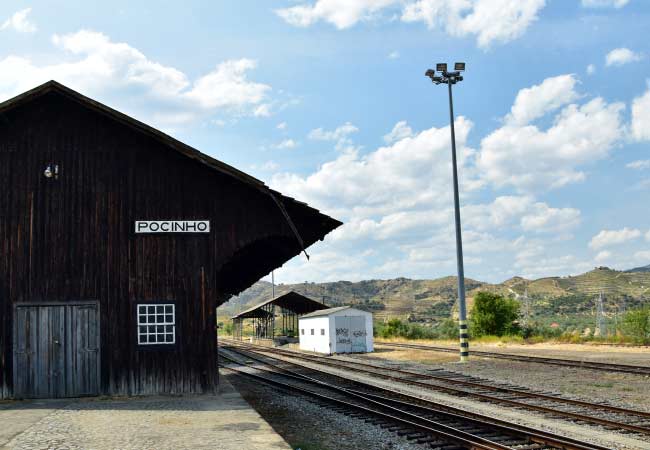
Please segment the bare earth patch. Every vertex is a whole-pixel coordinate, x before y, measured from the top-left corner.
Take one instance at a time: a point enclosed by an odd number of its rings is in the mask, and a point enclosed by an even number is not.
[[[475,376],[506,381],[522,386],[577,396],[591,401],[598,400],[613,402],[622,406],[650,411],[650,396],[648,392],[650,385],[650,377],[646,376],[566,367],[536,363],[484,358],[473,356],[468,364],[459,364],[457,354],[414,349],[400,349],[377,344],[375,353],[363,356],[370,359],[401,361],[407,363],[443,366],[448,370],[452,370]],[[517,354],[639,365],[650,365],[650,349],[642,348],[601,347],[571,344],[546,344],[524,345],[508,344],[499,346],[474,345],[470,347],[470,355],[472,350],[499,351]]]

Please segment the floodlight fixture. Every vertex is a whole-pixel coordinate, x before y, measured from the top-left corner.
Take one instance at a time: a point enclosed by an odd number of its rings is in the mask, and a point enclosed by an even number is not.
[[[447,64],[445,63],[437,63],[436,66],[436,71],[443,72],[447,72]]]
[[[465,71],[465,63],[463,62],[456,62],[454,66],[454,70],[457,71]]]

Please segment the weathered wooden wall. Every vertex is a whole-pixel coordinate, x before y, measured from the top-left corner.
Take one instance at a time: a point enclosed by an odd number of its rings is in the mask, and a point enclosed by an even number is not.
[[[283,262],[300,250],[283,216],[266,193],[169,149],[165,144],[53,91],[33,102],[0,114],[0,397],[10,397],[12,381],[11,330],[12,305],[19,302],[99,300],[101,315],[101,392],[109,394],[135,394],[211,391],[216,386],[215,307],[242,286],[268,273],[270,265]],[[177,345],[174,351],[144,351],[137,346],[135,304],[151,300],[174,300],[177,305]],[[210,235],[137,235],[133,232],[135,220],[211,220]],[[299,226],[309,219],[308,214],[294,205],[287,206]],[[48,164],[59,164],[59,180],[48,179],[42,174]],[[316,234],[304,237],[309,244],[317,238]],[[257,266],[251,258],[262,258]]]

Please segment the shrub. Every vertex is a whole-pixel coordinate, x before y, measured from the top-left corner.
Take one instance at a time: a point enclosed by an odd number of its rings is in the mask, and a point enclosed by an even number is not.
[[[400,337],[408,339],[435,339],[437,336],[433,329],[419,324],[403,322],[399,319],[392,319],[385,323],[377,322],[374,326],[374,335],[383,338],[389,338]]]
[[[622,328],[625,335],[630,338],[638,342],[646,342],[650,341],[650,307],[644,307],[644,308],[628,311],[623,318]]]
[[[458,323],[452,319],[448,318],[443,320],[438,325],[435,330],[439,338],[448,339],[455,339],[459,338],[459,330]]]
[[[476,336],[487,335],[502,336],[508,334],[514,334],[518,332],[519,328],[516,322],[519,316],[519,303],[512,299],[506,298],[500,295],[488,292],[479,292],[474,298],[474,305],[472,309],[472,318],[473,332]]]
[[[223,322],[219,322],[218,325],[221,330],[222,330],[222,334],[227,335],[232,335],[233,333],[233,325],[232,321],[229,321],[225,323]]]

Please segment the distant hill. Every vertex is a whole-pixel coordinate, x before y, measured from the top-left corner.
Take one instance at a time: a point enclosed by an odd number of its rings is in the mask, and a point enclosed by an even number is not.
[[[465,282],[469,306],[474,296],[479,291],[490,291],[514,298],[523,302],[526,294],[535,314],[543,316],[586,314],[593,312],[596,297],[601,291],[605,294],[605,311],[618,311],[650,301],[650,270],[617,271],[601,267],[577,276],[540,278],[536,280],[514,277],[498,284],[491,284],[467,278]],[[415,280],[404,278],[385,280],[368,280],[357,282],[342,281],[325,283],[276,284],[276,296],[292,290],[332,306],[351,305],[374,312],[376,318],[400,318],[418,321],[428,321],[449,317],[453,311],[457,296],[456,277],[450,276],[433,280]],[[229,317],[239,311],[270,298],[272,294],[271,283],[261,281],[219,308],[218,313],[220,317]]]
[[[646,266],[639,267],[625,271],[628,272],[650,272],[650,265],[646,265]]]

